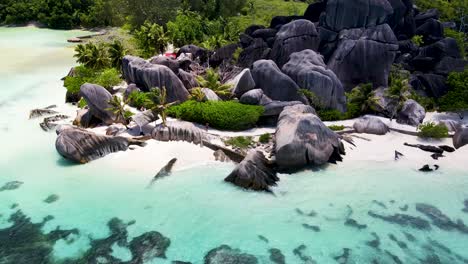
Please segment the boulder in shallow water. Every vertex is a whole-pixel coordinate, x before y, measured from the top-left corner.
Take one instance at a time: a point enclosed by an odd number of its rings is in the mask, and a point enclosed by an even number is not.
[[[376,117],[365,116],[361,118],[360,118],[354,123],[353,127],[356,131],[358,133],[363,133],[380,135],[384,135],[389,132],[389,127],[380,119]]]
[[[342,161],[341,155],[344,154],[344,147],[338,135],[330,129],[315,115],[312,107],[304,105],[287,106],[280,115],[276,131],[275,145],[276,161],[281,170],[293,170],[300,169],[309,165],[322,165],[328,162]]]
[[[153,130],[151,134],[153,139],[160,141],[183,141],[195,144],[203,144],[204,132],[199,128],[192,123],[183,121],[168,121],[166,126],[160,125],[156,126]]]
[[[225,181],[230,182],[237,186],[247,189],[258,191],[270,191],[270,186],[275,186],[277,181],[279,181],[275,171],[269,163],[265,157],[262,152],[255,150],[251,150],[247,155],[243,161],[239,164],[229,176],[225,178]]]
[[[112,99],[112,95],[103,87],[95,84],[86,83],[81,86],[80,91],[81,96],[86,100],[90,113],[95,117],[99,119],[106,124],[109,125],[113,124],[115,120],[115,116],[112,111],[108,109],[112,107],[108,102]]]
[[[456,149],[458,149],[468,144],[468,128],[462,128],[464,129],[459,129],[455,134],[453,138],[453,144]]]
[[[129,145],[134,144],[143,146],[144,142],[122,137],[114,137],[98,135],[92,132],[82,129],[66,126],[68,127],[61,127],[56,141],[56,149],[60,155],[69,160],[82,164],[105,156],[113,152],[124,151],[128,149]]]
[[[408,99],[404,104],[401,110],[398,115],[397,122],[401,124],[405,124],[413,126],[417,126],[421,124],[423,121],[426,115],[425,109],[419,104],[415,101],[411,99]]]

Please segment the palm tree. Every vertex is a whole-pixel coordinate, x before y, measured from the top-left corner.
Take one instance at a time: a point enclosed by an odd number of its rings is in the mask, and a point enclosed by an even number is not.
[[[214,91],[218,96],[223,97],[228,97],[231,95],[230,88],[231,90],[231,85],[227,84],[222,84],[219,80],[219,74],[214,70],[210,68],[210,69],[207,70],[206,75],[205,77],[199,76],[197,76],[197,80],[200,85],[200,88],[208,88]]]
[[[113,41],[115,42],[109,44],[108,49],[109,57],[111,65],[116,68],[120,70],[121,70],[122,64],[122,59],[125,55],[126,51],[127,52],[121,41],[117,40]]]
[[[167,103],[167,92],[165,87],[160,88],[162,89],[156,88],[152,88],[148,94],[147,94],[149,99],[148,106],[150,107],[154,114],[159,114],[161,117],[163,126],[167,126],[167,109],[173,105],[177,104],[179,102],[177,101],[171,103]]]
[[[86,66],[95,69],[101,69],[106,68],[109,64],[109,56],[108,58],[106,47],[102,44],[96,45],[92,43],[87,43],[86,46],[87,52],[86,52],[88,57],[87,60],[87,64],[84,65]]]
[[[201,102],[205,101],[205,97],[206,97],[201,88],[194,88],[190,90],[190,99],[193,100],[198,101],[196,102]]]
[[[75,47],[75,53],[73,57],[77,59],[76,61],[81,64],[85,64],[88,62],[87,49],[85,45],[81,44],[80,44]]]
[[[361,109],[360,109],[362,113],[365,113],[371,111],[369,110],[374,110],[374,108],[378,100],[374,95],[373,88],[372,84],[368,83],[369,84],[363,84],[353,88],[351,92],[347,94],[348,99],[350,103],[354,103],[360,106]]]
[[[128,120],[131,116],[133,114],[129,111],[125,110],[125,107],[129,102],[128,98],[126,101],[122,101],[120,97],[114,95],[109,101],[110,106],[112,106],[105,110],[107,110],[112,112],[115,116],[115,122],[124,124],[126,127],[128,124]]]

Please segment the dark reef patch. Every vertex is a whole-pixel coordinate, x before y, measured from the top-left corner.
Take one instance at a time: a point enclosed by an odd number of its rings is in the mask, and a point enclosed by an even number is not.
[[[321,230],[319,226],[312,225],[306,224],[305,223],[301,225],[306,229],[311,230],[315,232],[320,232]]]
[[[243,253],[238,249],[233,249],[226,245],[222,245],[218,247],[211,250],[205,255],[204,260],[204,264],[222,264],[229,263],[256,264],[259,262],[255,256],[249,254]]]
[[[462,210],[463,212],[468,213],[468,200],[467,198],[464,202],[464,208]]]
[[[285,264],[285,257],[282,253],[281,250],[274,248],[269,249],[269,251],[270,254],[269,259],[275,264]]]
[[[343,253],[340,255],[333,258],[339,263],[342,264],[347,264],[351,254],[351,249],[347,248],[343,248]]]
[[[366,246],[367,245],[378,250],[380,249],[380,237],[374,232],[371,233],[371,234],[374,238],[375,239],[366,242]]]
[[[422,203],[418,203],[416,206],[416,210],[423,214],[431,220],[432,224],[443,230],[448,231],[456,230],[464,234],[468,234],[468,228],[463,221],[459,219],[455,222],[446,215],[438,208],[432,205]]]
[[[262,235],[258,235],[257,237],[259,237],[257,238],[266,243],[269,243],[269,241],[266,237]]]
[[[387,255],[391,257],[391,259],[395,262],[393,263],[399,264],[403,264],[403,263],[399,258],[399,257],[390,252],[391,251],[385,250],[385,252]]]
[[[318,215],[316,211],[312,210],[308,213],[306,213],[300,209],[298,208],[295,209],[295,210],[297,214],[303,216],[314,217]]]
[[[374,200],[371,202],[379,206],[384,209],[387,209],[387,206],[382,202],[375,200]]]
[[[388,234],[389,239],[393,241],[402,249],[407,249],[408,247],[406,243],[397,239],[395,235],[391,234]]]
[[[51,194],[53,195],[49,195],[44,201],[46,203],[50,204],[55,202],[59,200],[59,196],[55,194]]]
[[[416,217],[404,214],[396,214],[387,216],[378,214],[374,212],[370,211],[369,210],[368,215],[376,219],[380,219],[387,222],[403,226],[406,226],[422,230],[430,230],[431,228],[430,223],[426,220],[423,219],[419,217]]]
[[[6,183],[2,186],[0,188],[0,192],[5,191],[11,191],[20,188],[24,183],[20,181],[11,181]]]
[[[316,264],[316,262],[310,256],[306,255],[304,251],[305,251],[307,247],[306,246],[302,244],[293,250],[293,254],[299,258],[299,259],[305,263],[310,264]]]
[[[359,230],[367,228],[367,225],[365,224],[360,224],[354,219],[350,218],[345,221],[344,225],[347,226],[353,227],[359,229]]]

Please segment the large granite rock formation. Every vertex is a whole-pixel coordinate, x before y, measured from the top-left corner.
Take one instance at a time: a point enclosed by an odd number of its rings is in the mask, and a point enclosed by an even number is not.
[[[250,68],[253,64],[255,62],[259,60],[266,59],[268,58],[271,50],[267,43],[262,39],[261,38],[257,38],[253,40],[253,41],[249,46],[244,48],[242,52],[240,54],[238,60],[238,65],[245,68]]]
[[[146,91],[148,91],[153,88],[160,88],[165,87],[167,91],[167,101],[172,102],[176,101],[183,102],[189,98],[189,93],[175,73],[167,67],[163,65],[152,64],[139,57],[129,56],[125,56],[123,59],[123,75],[127,83],[134,83]]]
[[[280,115],[276,131],[275,153],[278,167],[282,170],[291,170],[300,169],[305,166],[312,165],[322,165],[328,162],[342,161],[341,155],[344,154],[344,147],[338,135],[327,127],[314,113],[315,112],[312,107],[304,105],[293,105],[285,108]]]
[[[106,124],[109,125],[115,122],[116,116],[108,109],[112,106],[108,103],[112,98],[112,96],[106,89],[101,86],[93,84],[85,83],[80,88],[80,93],[82,97],[86,100],[89,110],[90,114],[99,119]]]
[[[388,77],[391,66],[398,50],[398,44],[397,40],[388,24],[384,24],[369,28],[361,28],[345,30],[341,31],[339,37],[339,43],[337,48],[331,57],[328,63],[329,68],[335,73],[342,82],[347,92],[357,85],[363,83],[373,83],[374,87],[382,86],[386,87],[388,84]]]
[[[153,130],[151,134],[153,139],[160,141],[183,141],[195,144],[203,144],[204,132],[199,128],[192,123],[183,121],[168,121],[166,126],[160,125],[156,126]]]
[[[153,64],[162,65],[163,65],[169,68],[177,75],[180,69],[187,70],[192,62],[187,58],[179,60],[177,60],[171,57],[163,56],[156,56],[151,58],[150,58],[149,62]]]
[[[318,34],[314,24],[310,21],[303,19],[294,21],[282,26],[279,32],[277,33],[275,41],[270,55],[271,59],[277,63],[280,68],[289,60],[289,56],[293,53],[307,49],[318,50],[319,41]]]
[[[189,72],[179,69],[178,76],[179,78],[182,82],[187,90],[189,90],[195,88],[199,86],[198,82],[196,79],[195,75]]]
[[[142,145],[143,142],[123,137],[104,136],[93,133],[86,130],[77,128],[70,126],[61,126],[57,131],[58,135],[55,146],[59,154],[68,160],[82,164],[105,156],[111,153],[121,151],[126,151],[131,144]]]
[[[235,77],[231,80],[230,80],[226,83],[232,86],[232,94],[236,96],[236,97],[240,97],[245,93],[255,88],[255,82],[250,71],[250,69],[246,68],[248,69],[245,69]]]
[[[255,150],[251,150],[247,155],[243,161],[239,164],[229,176],[225,178],[225,181],[230,182],[237,186],[247,189],[258,191],[270,191],[270,186],[275,186],[277,181],[279,181],[275,171],[268,161],[264,156],[262,152]]]
[[[453,144],[456,149],[458,149],[468,144],[468,128],[462,128],[464,129],[459,129],[455,134],[453,138]]]
[[[423,121],[425,117],[426,113],[424,108],[419,104],[415,101],[411,99],[408,99],[404,104],[401,110],[398,114],[397,121],[398,123],[405,124],[413,126],[417,126],[421,124]]]
[[[357,133],[363,133],[381,135],[385,135],[388,131],[389,133],[389,128],[383,121],[376,117],[364,116],[356,121],[353,126],[353,127]]]
[[[320,100],[323,107],[330,109],[336,109],[342,112],[346,112],[346,99],[343,87],[340,81],[334,73],[325,64],[321,55],[312,50],[307,49],[300,52],[293,53],[290,57],[289,62],[282,67],[284,73],[285,73],[295,81],[300,88],[306,89],[314,93]]]
[[[299,94],[299,88],[297,85],[290,77],[283,73],[281,71],[275,63],[271,60],[259,60],[254,63],[252,71],[252,75],[257,87],[262,89],[265,94],[270,98],[274,100],[285,101],[300,101],[305,102],[305,98]]]

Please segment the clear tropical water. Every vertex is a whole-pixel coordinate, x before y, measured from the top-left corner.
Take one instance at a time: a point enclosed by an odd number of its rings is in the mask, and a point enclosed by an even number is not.
[[[329,166],[325,169],[281,176],[281,180],[273,194],[257,193],[240,190],[222,181],[234,165],[214,164],[179,171],[147,188],[152,176],[145,170],[116,168],[111,156],[82,166],[73,166],[61,159],[54,149],[55,133],[45,133],[39,128],[37,120],[28,120],[29,109],[63,103],[65,93],[60,80],[73,64],[72,49],[66,44],[65,39],[80,33],[27,28],[0,28],[0,118],[0,189],[8,182],[23,182],[15,189],[0,191],[0,263],[36,263],[19,258],[13,253],[36,252],[47,252],[50,256],[45,263],[79,260],[83,263],[119,263],[131,260],[132,254],[128,244],[113,242],[106,246],[104,241],[114,241],[107,224],[112,218],[118,218],[124,223],[135,222],[127,227],[127,242],[150,231],[156,231],[171,240],[164,257],[145,257],[132,263],[170,263],[176,260],[202,264],[208,252],[222,245],[237,249],[237,257],[218,259],[216,263],[252,263],[252,256],[258,263],[468,263],[468,230],[458,219],[468,223],[468,213],[463,211],[465,201],[468,197],[468,170],[444,170],[431,174],[424,174],[393,163],[363,163]],[[418,202],[438,207],[450,219],[437,222],[415,208]],[[113,261],[88,258],[92,249],[109,248]],[[40,236],[56,230],[58,226],[63,230],[78,230],[60,239]],[[41,223],[46,216],[50,216],[44,224],[31,227],[30,223]],[[18,210],[26,217],[15,222]],[[273,258],[272,252],[284,254],[284,262],[281,257]],[[55,197],[53,202],[44,202],[49,197]],[[153,159],[167,159],[156,154]],[[17,233],[25,233],[21,240]]]

